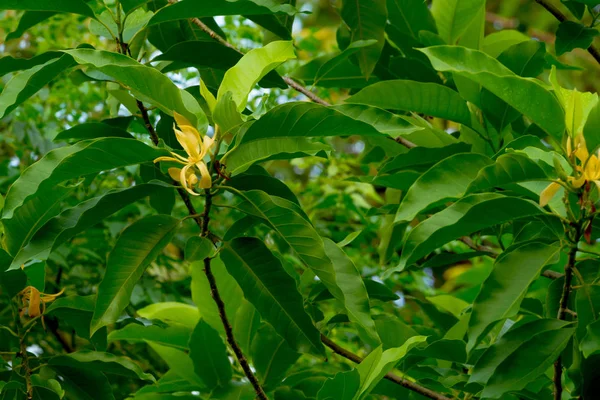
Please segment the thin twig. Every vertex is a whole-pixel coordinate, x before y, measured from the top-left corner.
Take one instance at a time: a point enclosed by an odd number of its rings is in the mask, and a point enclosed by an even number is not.
[[[387,373],[384,378],[433,400],[449,400],[451,399],[418,384],[391,373]],[[343,348],[324,335],[322,333],[321,337],[321,341],[335,353],[355,363],[360,363],[363,359],[359,356]]]
[[[557,20],[561,22],[565,22],[569,20],[566,15],[561,12],[557,7],[552,4],[547,0],[535,0],[535,2],[539,4],[554,16]],[[592,43],[587,50],[600,65],[600,52]]]

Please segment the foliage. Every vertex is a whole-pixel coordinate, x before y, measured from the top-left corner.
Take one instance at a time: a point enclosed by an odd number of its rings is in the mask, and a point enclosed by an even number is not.
[[[597,365],[600,361],[600,226],[596,218],[600,192],[600,107],[596,84],[600,51],[594,45],[600,4],[594,1],[374,0],[151,0],[0,0],[0,129],[0,235],[0,399],[270,399],[281,400],[436,399],[593,399],[600,388]]]

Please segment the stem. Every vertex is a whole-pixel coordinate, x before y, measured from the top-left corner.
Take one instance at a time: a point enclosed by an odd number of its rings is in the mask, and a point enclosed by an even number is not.
[[[384,378],[433,400],[449,400],[451,399],[418,384],[391,373],[387,373]],[[363,359],[359,356],[345,349],[337,344],[327,337],[321,334],[321,341],[335,353],[355,363],[360,363]]]
[[[555,17],[559,22],[564,22],[569,20],[566,15],[565,15],[556,7],[547,0],[535,0],[535,2],[539,4],[543,7]],[[592,43],[587,50],[600,65],[600,52]]]

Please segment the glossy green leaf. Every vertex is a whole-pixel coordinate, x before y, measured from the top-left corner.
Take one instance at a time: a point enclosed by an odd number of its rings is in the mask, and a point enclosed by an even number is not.
[[[429,10],[426,3],[419,0],[387,0],[388,21],[402,33],[411,37],[416,40],[419,40],[419,31],[425,31],[436,32],[435,23]]]
[[[357,400],[366,398],[383,377],[394,368],[397,363],[415,346],[426,341],[426,336],[413,336],[406,341],[402,346],[388,349],[384,351],[379,347],[372,351],[356,368],[360,375],[360,387],[354,398]]]
[[[287,4],[278,4],[273,1],[264,1],[242,0],[235,1],[217,0],[202,3],[192,0],[184,0],[161,9],[152,19],[150,25],[157,24],[163,22],[196,17],[197,18],[227,15],[259,15],[273,13],[284,13],[292,16],[295,12],[295,8]]]
[[[79,14],[87,17],[96,18],[91,8],[82,0],[0,0],[0,10],[15,10],[38,11],[51,11],[68,13]]]
[[[488,381],[482,393],[482,397],[498,398],[507,392],[521,390],[529,383],[542,374],[552,365],[563,350],[566,347],[574,332],[575,328],[562,328],[564,329],[553,330],[540,335],[537,335],[521,345],[502,362],[496,369]]]
[[[485,7],[485,0],[434,0],[432,7],[431,12],[435,20],[439,34],[446,43],[451,45],[456,43],[465,32],[482,7]]]
[[[470,146],[462,142],[442,147],[434,147],[432,148],[420,146],[410,149],[405,153],[399,155],[391,159],[381,167],[379,173],[391,173],[403,170],[419,170],[428,169],[441,160],[456,154],[469,152]]]
[[[170,241],[181,220],[165,215],[155,215],[140,219],[123,231],[108,258],[106,272],[102,281],[99,286],[95,309],[91,324],[91,330],[92,334],[101,327],[115,322],[128,304],[134,287],[146,268],[160,253]]]
[[[555,319],[539,319],[523,324],[510,330],[505,334],[491,346],[487,348],[477,361],[474,367],[469,382],[475,382],[484,385],[494,374],[499,365],[505,361],[508,357],[529,341],[535,344],[535,339],[544,336],[549,332],[562,329],[569,325],[568,322]]]
[[[385,25],[387,18],[386,0],[343,0],[340,12],[341,17],[347,27],[350,31],[350,41],[354,42],[372,40],[376,40],[376,43],[366,47],[362,47],[357,53],[358,63],[364,76],[369,77],[378,61],[384,45],[385,39]]]
[[[433,83],[426,83],[404,80],[393,80],[373,84],[347,99],[347,103],[365,104],[385,109],[389,109],[415,112],[459,122],[470,126],[470,113],[466,103],[456,91],[441,85]]]
[[[56,59],[63,55],[59,52],[49,51],[30,58],[16,58],[9,55],[0,58],[0,77],[12,72],[24,70],[28,70],[36,66],[47,63],[48,61]]]
[[[367,78],[365,77],[358,66],[352,63],[350,59],[342,60],[334,66],[331,64],[328,72],[321,75],[317,82],[316,78],[318,73],[323,71],[323,66],[336,57],[335,53],[315,58],[298,68],[293,72],[292,77],[303,82],[308,86],[318,84],[318,86],[332,88],[362,88],[379,80],[376,76],[372,75]]]
[[[138,365],[128,358],[114,355],[109,353],[82,350],[77,352],[52,357],[48,362],[50,366],[62,366],[80,369],[90,370],[102,372],[108,374],[112,374],[130,378],[151,381],[155,380],[153,376],[144,372]]]
[[[292,42],[288,41],[274,41],[263,47],[251,50],[242,57],[238,63],[227,71],[219,88],[217,96],[217,102],[229,91],[232,95],[232,99],[236,105],[239,112],[245,109],[250,92],[258,82],[261,79],[269,72],[274,69],[282,63],[290,59],[296,58]]]
[[[93,67],[98,71],[111,77],[131,90],[136,98],[154,105],[167,114],[172,116],[174,111],[184,115],[193,123],[205,123],[206,118],[200,106],[190,93],[177,87],[170,79],[156,69],[139,63],[131,58],[117,53],[99,50],[85,49],[78,49],[74,50],[66,50],[65,53],[69,54],[78,64]],[[147,84],[152,81],[152,85]]]
[[[261,320],[260,314],[252,304],[248,301],[244,300],[233,317],[234,322],[233,325],[234,329],[233,332],[240,347],[245,354],[249,354],[251,349],[252,342],[255,337],[256,333],[260,326]]]
[[[512,248],[507,249],[496,261],[493,270],[483,284],[479,293],[475,299],[469,322],[469,347],[473,348],[487,331],[491,324],[506,318],[510,318],[516,315],[529,286],[538,278],[544,266],[558,261],[560,250],[559,246],[536,242],[531,242],[520,245],[516,245]]]
[[[517,153],[508,153],[502,155],[496,159],[495,163],[480,170],[476,177],[469,186],[467,192],[473,192],[480,191],[494,187],[500,187],[514,183],[544,180],[548,179],[548,176],[540,166],[527,156]]]
[[[324,349],[320,339],[319,332],[314,326],[311,319],[304,309],[301,295],[297,292],[295,280],[287,274],[280,262],[261,241],[255,238],[238,238],[226,244],[220,255],[229,272],[236,280],[244,292],[244,296],[256,307],[263,319],[270,323],[275,329],[288,343],[293,348],[300,352],[305,352],[311,349],[319,353],[324,353]]]
[[[583,338],[580,344],[580,349],[585,357],[588,358],[593,354],[600,351],[600,320],[594,322],[589,324],[586,328],[587,332]]]
[[[132,138],[134,137],[125,130],[118,127],[103,123],[91,122],[93,123],[88,123],[80,124],[59,133],[54,139],[54,141],[62,141],[79,140],[94,139],[106,137],[111,137]]]
[[[271,325],[267,324],[263,324],[257,332],[252,342],[250,354],[251,354],[253,363],[260,381],[264,386],[271,387],[279,384],[284,377],[291,366],[297,361],[300,356],[292,347],[290,347],[286,340],[279,335]]]
[[[411,221],[422,211],[445,202],[462,197],[466,193],[469,186],[476,177],[479,171],[493,162],[488,157],[477,153],[463,153],[453,155],[440,161],[420,176],[410,188],[403,199],[395,218],[395,223]]]
[[[112,331],[108,336],[108,341],[126,341],[130,343],[134,343],[151,341],[160,345],[172,347],[182,350],[189,350],[188,344],[192,331],[189,327],[178,323],[171,323],[167,326],[151,325],[143,325],[135,323],[131,323],[120,329]]]
[[[186,243],[185,250],[185,257],[186,261],[192,262],[196,261],[200,261],[210,256],[214,249],[214,246],[210,239],[205,237],[195,236],[188,239]]]
[[[176,302],[160,302],[151,304],[141,309],[137,310],[139,316],[150,320],[157,319],[169,323],[174,323],[183,325],[192,331],[200,319],[200,315],[198,309],[192,305],[186,303]]]
[[[319,391],[317,396],[317,400],[353,400],[356,393],[359,389],[360,385],[360,377],[359,372],[355,369],[352,370],[338,373],[333,377],[327,380]]]
[[[21,248],[14,259],[10,269],[14,269],[31,259],[46,260],[52,250],[84,230],[89,228],[128,205],[161,189],[170,186],[159,181],[154,181],[150,183],[137,185],[129,188],[112,190],[103,195],[90,199],[64,211],[47,222],[35,232],[27,245]]]
[[[348,47],[338,54],[328,60],[320,66],[315,75],[313,85],[318,85],[320,78],[326,76],[336,69],[340,65],[352,55],[358,52],[363,51],[363,49],[367,47],[372,46],[378,42],[374,39],[369,40],[360,40],[352,42]]]
[[[401,271],[437,248],[453,239],[461,237],[491,226],[529,216],[541,215],[545,212],[535,203],[520,198],[503,196],[499,194],[486,193],[467,196],[451,206],[422,222],[409,232],[404,244],[399,265],[385,273],[389,274],[395,271]],[[494,209],[494,213],[489,213],[490,209]]]
[[[48,61],[21,72],[13,76],[11,80],[7,83],[0,95],[0,118],[4,117],[25,101],[36,93],[60,74],[74,65],[73,59],[69,55],[64,55],[58,58],[53,58]]]
[[[590,151],[595,151],[600,145],[600,102],[598,102],[591,110],[588,115],[587,120],[584,126],[583,131],[587,146]]]
[[[516,30],[504,29],[499,31],[490,33],[483,39],[482,50],[493,58],[497,58],[500,54],[512,46],[531,40],[528,35]]]
[[[217,331],[213,329],[210,325],[201,319],[196,326],[191,336],[189,345],[190,349],[189,355],[194,365],[194,371],[202,380],[209,389],[213,389],[217,386],[224,387],[228,385],[232,375],[232,371],[231,364],[228,358],[227,349]]]
[[[19,20],[19,23],[16,29],[7,34],[5,40],[7,42],[10,40],[19,38],[30,28],[48,19],[57,13],[53,11],[25,11]],[[48,54],[52,52],[47,52],[40,55],[41,56]]]
[[[442,72],[447,71],[470,79],[478,83],[527,117],[541,128],[556,138],[560,139],[565,129],[564,113],[554,95],[549,91],[537,80],[519,77],[496,60],[481,52],[460,47],[444,46],[435,46],[419,50],[429,58],[435,69]]]
[[[372,125],[375,129],[381,133],[386,134],[394,138],[407,134],[423,129],[412,124],[409,119],[382,109],[361,104],[344,104],[333,106],[332,108],[352,118],[366,123]]]
[[[195,387],[196,389],[205,387],[204,386],[203,382],[194,371],[194,366],[193,362],[188,354],[176,348],[164,346],[154,342],[148,342],[148,344],[164,361],[168,366],[170,371],[182,378],[189,384]]]
[[[570,21],[562,21],[560,24],[556,33],[556,38],[555,45],[556,55],[559,56],[567,52],[569,52],[577,48],[587,49],[592,43],[594,39],[599,33],[597,29],[587,27],[581,23]]]

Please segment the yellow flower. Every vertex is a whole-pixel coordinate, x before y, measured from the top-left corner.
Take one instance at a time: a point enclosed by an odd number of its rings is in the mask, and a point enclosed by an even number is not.
[[[20,311],[22,316],[27,308],[29,318],[34,318],[42,316],[42,323],[44,325],[43,314],[45,311],[46,303],[52,302],[64,292],[64,289],[55,294],[49,294],[41,293],[39,290],[32,286],[28,286],[19,293],[21,297],[24,308]]]
[[[568,138],[567,145],[567,153],[570,158],[573,154],[580,163],[576,167],[576,176],[567,177],[568,184],[573,188],[578,189],[588,182],[592,182],[600,189],[600,161],[598,153],[590,155],[583,134],[579,133],[574,139],[574,145],[571,144],[571,138]],[[561,185],[557,182],[553,182],[543,190],[540,196],[540,204],[543,208],[554,197]]]
[[[214,143],[214,139],[205,134],[202,138],[198,131],[185,117],[174,111],[174,117],[180,129],[179,131],[174,124],[174,131],[177,139],[189,157],[183,157],[171,151],[172,157],[160,157],[154,160],[154,162],[166,161],[175,162],[184,165],[182,168],[168,168],[169,175],[175,180],[181,183],[185,190],[194,195],[199,195],[192,190],[197,184],[200,188],[207,189],[212,186],[212,179],[204,160],[205,156],[209,153]],[[201,178],[199,181],[196,175],[196,170],[200,172]]]

